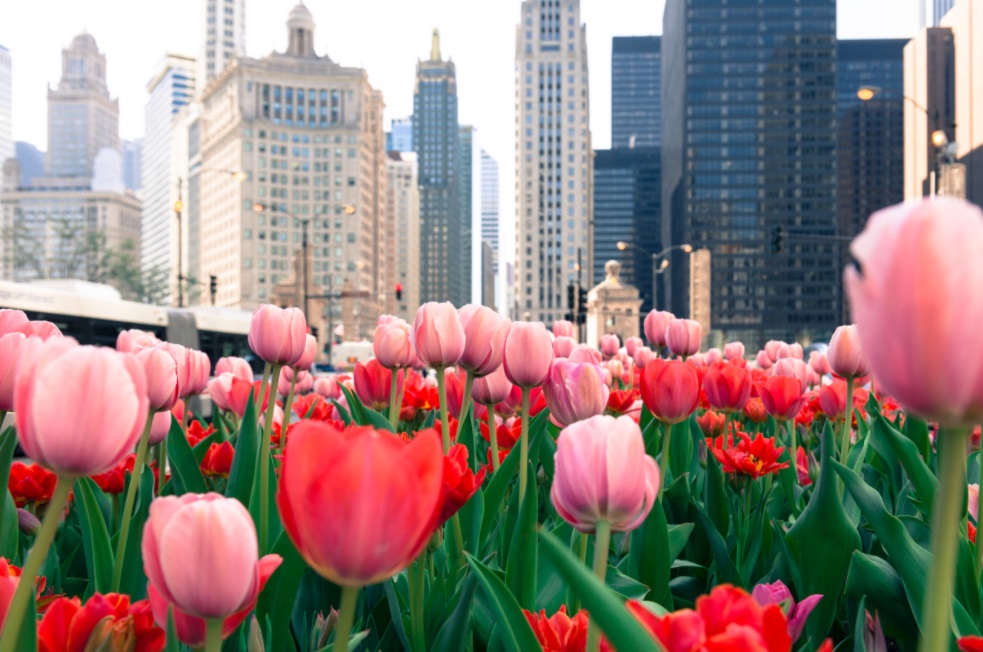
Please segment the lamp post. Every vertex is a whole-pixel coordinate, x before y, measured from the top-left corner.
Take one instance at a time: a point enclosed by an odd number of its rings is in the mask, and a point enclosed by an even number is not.
[[[647,255],[651,256],[652,266],[652,309],[656,309],[656,297],[657,277],[663,273],[669,267],[670,261],[662,257],[674,250],[678,249],[688,254],[693,252],[693,246],[689,244],[672,245],[657,253],[653,254],[642,247],[631,242],[619,241],[615,245],[619,251],[624,251],[628,248],[633,248]]]

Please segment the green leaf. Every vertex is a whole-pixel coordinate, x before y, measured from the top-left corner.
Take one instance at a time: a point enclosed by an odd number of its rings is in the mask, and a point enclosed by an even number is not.
[[[290,628],[291,618],[298,589],[307,567],[306,563],[285,532],[278,537],[273,546],[272,553],[280,555],[283,561],[270,578],[259,596],[256,607],[256,615],[260,623],[269,622],[271,630],[265,633],[272,636],[273,645],[268,652],[295,652],[295,646]]]
[[[13,457],[17,442],[16,434],[14,428],[7,428],[0,436],[0,489],[4,492],[8,492],[9,475]],[[0,500],[0,524],[4,523],[4,517],[6,506],[6,500]]]
[[[843,585],[854,551],[861,548],[860,536],[845,512],[830,464],[834,464],[834,447],[832,430],[827,426],[823,431],[821,440],[820,471],[813,493],[801,515],[784,538],[791,561],[795,567],[796,594],[800,596],[819,594],[824,596],[807,622],[808,636],[814,641],[820,641],[827,635],[833,622]]]
[[[441,627],[431,648],[431,652],[442,652],[446,650],[465,650],[469,641],[469,635],[472,629],[471,608],[477,586],[477,579],[475,575],[470,575],[464,582],[461,590],[457,598],[458,602],[450,616]]]
[[[705,512],[713,524],[715,529],[723,539],[727,537],[730,525],[730,518],[729,501],[723,473],[715,457],[708,451],[706,465],[706,472],[704,478],[704,492]]]
[[[277,480],[274,463],[269,451],[265,456],[269,469],[268,504],[269,508],[268,517],[268,541],[275,542],[283,531],[276,500]],[[260,486],[258,468],[256,480],[253,484],[248,508],[258,531],[260,526]]]
[[[19,541],[20,539],[19,528],[16,506],[12,496],[4,484],[2,491],[2,501],[5,506],[3,514],[3,519],[0,523],[0,556],[12,561],[18,559]]]
[[[929,516],[932,512],[932,507],[938,486],[938,481],[919,452],[914,442],[901,435],[882,415],[877,414],[873,422],[872,433],[875,438],[883,438],[900,461],[911,483],[918,501],[916,504],[919,510]]]
[[[651,589],[651,599],[671,609],[673,604],[669,586],[671,565],[668,527],[661,500],[658,500],[641,526],[630,534],[629,573]]]
[[[120,592],[127,594],[135,601],[146,597],[147,580],[144,570],[142,554],[142,537],[145,524],[149,516],[149,510],[150,504],[154,498],[154,473],[149,467],[144,466],[139,482],[136,506],[131,517],[129,534],[126,547],[120,585]]]
[[[185,493],[207,493],[207,486],[201,474],[199,465],[187,440],[177,420],[172,417],[171,426],[167,436],[167,453],[172,477],[175,487],[175,495],[181,495]]]
[[[166,652],[180,652],[181,648],[177,635],[172,609],[168,607],[168,614],[167,633],[166,637],[167,643]]]
[[[573,554],[550,534],[541,529],[540,534],[544,554],[549,557],[566,580],[575,594],[579,597],[592,619],[596,621],[608,640],[615,649],[636,652],[659,652],[663,649],[635,617],[625,608],[623,601],[586,569]],[[534,645],[523,649],[536,650],[541,648]]]
[[[507,489],[512,482],[519,462],[520,454],[519,446],[515,445],[511,450],[501,464],[498,471],[494,472],[483,491],[484,511],[482,519],[480,541],[484,542],[488,541],[489,536],[493,529],[500,521],[500,507],[504,500]]]
[[[226,497],[234,498],[244,505],[248,505],[249,499],[252,493],[252,486],[256,478],[256,461],[260,438],[256,408],[251,394],[239,429],[235,447],[235,452],[225,493]]]
[[[456,442],[465,446],[468,453],[468,467],[473,471],[477,471],[480,466],[480,460],[478,459],[475,432],[475,424],[473,416],[473,411],[469,406],[465,406],[463,415],[461,414],[458,425],[458,432]]]
[[[878,612],[886,635],[896,638],[901,642],[908,641],[908,645],[901,645],[905,649],[912,649],[918,636],[918,627],[908,603],[902,579],[895,569],[886,560],[859,552],[855,552],[845,582],[845,595],[857,599],[866,597],[870,607]]]
[[[490,603],[491,608],[497,617],[496,629],[506,650],[513,652],[525,652],[539,650],[541,648],[521,608],[513,595],[502,580],[490,569],[468,553],[464,554],[482,586],[484,594]]]
[[[395,585],[396,577],[391,580],[386,580],[381,583],[385,593],[392,624],[401,643],[403,650],[412,650],[409,639],[402,616],[403,608],[396,590]]]
[[[352,425],[354,421],[350,413],[339,401],[332,399],[331,401],[339,415],[343,423],[346,427]]]
[[[727,545],[723,537],[709,517],[695,501],[692,504],[701,523],[710,545],[716,567],[716,575],[721,581],[740,586],[745,584],[728,552]],[[708,460],[708,467],[711,465]]]
[[[79,513],[86,564],[90,583],[86,595],[90,595],[95,592],[110,593],[115,559],[106,525],[96,499],[96,492],[101,492],[97,485],[89,478],[80,478],[75,486],[78,499]]]
[[[352,418],[357,425],[368,425],[367,417],[364,413],[365,408],[362,402],[354,392],[342,384],[338,385],[344,395]]]
[[[526,494],[520,505],[518,519],[511,541],[506,567],[506,583],[523,608],[532,611],[536,609],[536,590],[538,545],[537,541],[538,509],[538,497],[532,464],[527,467],[528,481]]]
[[[667,532],[668,536],[669,556],[669,560],[676,560],[682,552],[694,529],[694,523],[685,523],[681,524],[669,526]]]
[[[904,435],[913,442],[922,458],[926,462],[929,460],[931,445],[927,423],[923,420],[909,413],[905,413]]]
[[[27,609],[25,609],[24,618],[18,634],[18,639],[14,648],[15,652],[34,652],[38,649],[37,640],[37,617],[36,610],[35,597],[32,592],[29,597],[29,603]]]

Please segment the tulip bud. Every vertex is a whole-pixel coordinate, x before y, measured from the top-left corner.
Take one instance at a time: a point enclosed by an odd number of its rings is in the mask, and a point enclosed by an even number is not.
[[[475,379],[472,394],[474,401],[480,404],[488,406],[495,405],[504,401],[509,397],[513,386],[505,373],[504,366],[500,367],[487,376]]]
[[[558,320],[553,322],[552,328],[552,332],[555,337],[567,337],[576,340],[576,327],[572,322],[565,320]]]
[[[550,336],[544,325],[539,322],[520,322],[512,323],[505,341],[503,361],[506,374],[513,384],[526,388],[538,387],[545,382],[550,372],[553,355]]]
[[[572,338],[560,335],[562,336],[556,336],[552,343],[553,347],[553,353],[555,358],[568,358],[577,345],[576,341]]]
[[[417,357],[413,348],[410,325],[399,318],[384,324],[377,326],[373,338],[373,351],[380,364],[389,369],[406,368],[411,366]]]
[[[263,361],[276,365],[294,365],[303,357],[306,345],[307,327],[306,319],[302,311],[296,308],[282,309],[269,304],[263,304],[253,312],[248,335],[249,346]]]
[[[736,341],[738,342],[732,342],[725,344],[723,354],[725,359],[730,360],[743,359],[745,354],[745,347],[742,342]]]
[[[170,411],[160,411],[155,414],[152,421],[150,433],[148,441],[150,445],[155,445],[160,443],[165,440],[169,432],[172,422],[173,416]]]
[[[32,536],[36,535],[41,526],[41,522],[35,515],[23,508],[17,508],[18,527],[22,533]]]
[[[551,372],[543,388],[552,421],[562,427],[603,413],[608,401],[610,390],[603,382],[600,368],[590,363],[577,364],[559,360],[553,364]]]
[[[231,356],[220,358],[216,364],[214,373],[216,377],[226,372],[229,372],[243,380],[253,382],[254,379],[252,370],[248,362],[244,359],[239,357]]]
[[[254,614],[250,621],[247,645],[247,652],[265,652],[266,649],[264,639],[259,624],[258,620]]]
[[[512,322],[490,308],[476,304],[470,304],[463,307],[458,311],[465,334],[465,344],[464,351],[460,359],[460,366],[471,372],[477,377],[487,375],[502,364],[504,343]]]
[[[26,314],[22,310],[8,309],[0,309],[0,336],[10,333],[17,332],[27,335],[23,330],[29,325],[29,320]]]
[[[839,326],[835,331],[830,341],[827,353],[827,357],[831,370],[838,375],[845,378],[854,378],[863,376],[868,373],[867,363],[861,345],[859,334],[855,325]]]
[[[455,365],[462,357],[465,347],[465,332],[459,315],[452,304],[448,302],[438,303],[429,301],[418,308],[411,331],[413,345],[420,360],[427,366],[434,368],[444,368]]]
[[[649,312],[644,321],[644,333],[651,346],[658,348],[666,346],[666,331],[669,321],[675,318],[672,312],[653,310]]]
[[[766,351],[762,350],[757,353],[756,359],[756,363],[759,369],[766,370],[770,369],[772,367],[773,363],[770,357]]]
[[[644,345],[644,341],[639,337],[630,337],[625,339],[625,349],[628,356],[633,358],[636,350]]]
[[[673,319],[668,322],[665,339],[666,345],[673,354],[683,356],[690,356],[700,351],[701,337],[701,328],[698,322],[686,319]]]
[[[170,410],[176,402],[179,396],[179,377],[176,359],[167,351],[162,348],[144,348],[133,354],[135,359],[143,370],[147,383],[147,389],[150,409],[156,411]]]
[[[800,383],[803,393],[808,387],[808,366],[801,360],[793,357],[783,358],[778,360],[774,367],[773,375],[778,376],[783,376],[797,379]]]

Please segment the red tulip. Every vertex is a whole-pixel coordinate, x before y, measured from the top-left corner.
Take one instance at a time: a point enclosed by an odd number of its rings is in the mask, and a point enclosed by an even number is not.
[[[444,470],[443,474],[444,488],[444,502],[438,522],[441,526],[461,509],[481,486],[485,476],[485,469],[480,470],[476,475],[468,465],[468,448],[461,444],[453,444],[444,459]],[[417,432],[416,436],[427,436],[427,431]],[[436,431],[429,431],[436,436]]]
[[[778,420],[794,420],[805,401],[802,385],[797,379],[785,376],[773,376],[757,388],[759,397],[768,413]]]
[[[523,609],[523,611],[542,649],[547,652],[584,652],[587,648],[587,642],[589,619],[587,611],[581,609],[572,619],[566,614],[566,605],[561,605],[559,610],[553,616],[547,617],[544,609],[538,615]]]
[[[134,357],[105,348],[81,347],[71,338],[53,338],[43,341],[37,338],[28,338],[21,348],[15,385],[14,400],[18,437],[26,455],[59,475],[78,476],[103,472],[119,464],[137,443],[145,423],[149,407],[145,374]],[[52,397],[57,397],[57,409],[52,409]]]
[[[610,390],[606,407],[607,412],[617,416],[627,414],[632,411],[635,401],[635,392],[628,390]]]
[[[445,384],[448,407],[448,413],[456,419],[460,418],[463,406],[465,377],[464,379],[464,372],[456,369],[444,369]]]
[[[490,308],[477,304],[469,304],[457,310],[465,333],[465,344],[463,353],[460,358],[460,366],[466,370],[471,371],[477,378],[487,375],[502,365],[505,339],[511,326],[511,321]]]
[[[702,416],[698,417],[696,421],[704,435],[708,438],[714,438],[722,436],[724,427],[726,420],[725,416],[711,410],[707,410]]]
[[[438,303],[429,301],[418,308],[411,331],[412,340],[417,356],[426,366],[442,368],[455,365],[463,355],[465,348],[465,332],[459,315],[452,304],[448,302]]]
[[[703,379],[703,387],[710,405],[719,410],[726,412],[737,412],[743,410],[751,391],[752,381],[750,374],[743,368],[737,365],[719,363],[709,367]]]
[[[362,402],[376,410],[381,410],[390,405],[391,380],[394,372],[382,366],[377,359],[371,358],[365,364],[357,363],[354,372],[354,391]],[[397,395],[403,384],[403,370],[397,372]]]
[[[676,317],[671,313],[662,311],[653,310],[649,312],[644,321],[644,331],[646,338],[652,346],[659,348],[666,346],[666,330],[669,322]]]
[[[264,395],[260,396],[262,381],[248,382],[232,376],[229,392],[227,396],[228,408],[240,418],[244,417],[250,396],[253,400],[257,414],[264,412],[268,406],[270,388],[267,384]]]
[[[665,423],[674,424],[685,421],[696,408],[699,399],[700,383],[698,376],[692,367],[680,361],[669,361],[654,359],[646,365],[641,374],[641,397],[644,404],[656,418]]]
[[[750,398],[744,408],[744,415],[750,422],[759,424],[767,422],[768,414],[761,398],[757,396]]]
[[[15,460],[10,466],[7,486],[16,506],[21,507],[32,505],[36,508],[46,504],[50,501],[57,481],[57,476],[38,464],[29,465]]]
[[[305,561],[322,576],[341,586],[358,587],[382,581],[406,568],[424,549],[438,523],[444,500],[444,458],[440,441],[436,436],[419,436],[408,443],[391,434],[368,427],[357,427],[341,432],[329,425],[304,420],[295,427],[285,451],[277,500],[284,529]]]
[[[542,323],[517,321],[512,323],[505,341],[503,363],[506,374],[512,383],[522,388],[540,387],[549,376],[553,357],[552,346],[549,334]]]
[[[103,492],[109,495],[119,495],[123,493],[125,488],[125,477],[127,473],[132,475],[135,463],[135,454],[129,454],[119,465],[108,471],[101,474],[93,475],[92,479]]]
[[[735,474],[746,475],[754,479],[776,472],[789,466],[789,462],[777,462],[785,448],[781,447],[775,447],[773,438],[765,438],[760,432],[753,441],[747,433],[739,432],[737,445],[723,449],[723,438],[707,441],[708,449],[721,464],[723,472]]]
[[[254,379],[252,369],[248,362],[244,359],[239,357],[230,356],[219,359],[215,366],[215,377],[227,372],[249,382],[253,382]]]
[[[201,470],[204,475],[214,477],[228,478],[232,466],[235,450],[230,442],[225,441],[220,443],[214,443],[210,445],[200,465]]]
[[[303,357],[306,345],[307,327],[306,319],[302,311],[296,308],[282,309],[269,304],[263,304],[253,312],[248,335],[249,346],[259,358],[270,364],[279,365],[294,365]]]
[[[165,649],[166,641],[164,629],[155,625],[148,601],[144,600],[130,604],[129,596],[111,593],[104,595],[95,592],[82,606],[78,598],[61,597],[51,603],[37,627],[38,652],[80,652],[94,650],[145,652],[160,652]]]

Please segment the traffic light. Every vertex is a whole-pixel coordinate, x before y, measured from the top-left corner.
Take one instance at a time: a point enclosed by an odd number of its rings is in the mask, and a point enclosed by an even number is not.
[[[587,309],[586,305],[587,301],[587,290],[581,287],[577,287],[577,324],[586,324],[586,319]]]
[[[210,297],[212,305],[214,305],[216,299],[218,278],[217,275],[210,275],[209,289]]]
[[[784,246],[785,232],[783,226],[778,225],[772,228],[772,245],[771,249],[773,254],[778,254],[783,252]]]
[[[402,284],[398,283],[397,283],[395,287],[395,296],[397,301],[401,301],[402,293],[403,287],[402,289]]]
[[[576,285],[572,283],[567,286],[567,308],[572,311],[574,309],[576,292]],[[572,317],[570,319],[572,322]]]

